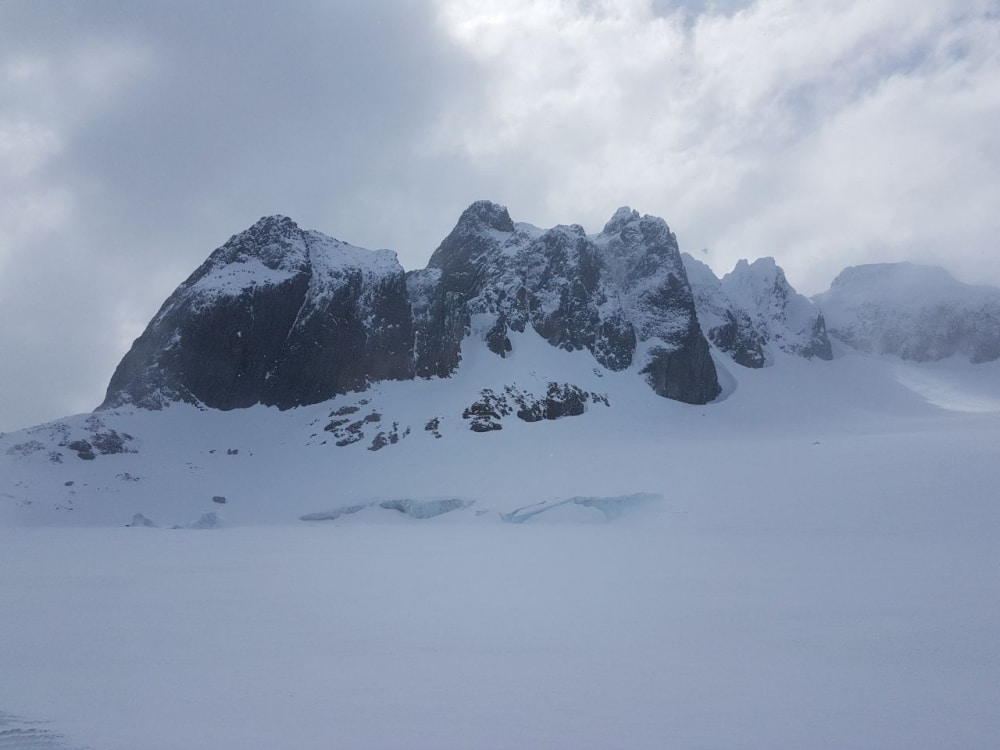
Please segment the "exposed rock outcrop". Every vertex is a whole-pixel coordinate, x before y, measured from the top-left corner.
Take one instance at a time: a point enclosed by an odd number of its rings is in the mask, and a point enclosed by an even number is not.
[[[513,415],[525,422],[560,419],[564,417],[581,415],[586,411],[588,403],[610,405],[606,394],[585,391],[577,386],[568,383],[548,382],[544,394],[539,394],[515,385],[507,385],[499,392],[488,388],[481,391],[478,399],[463,411],[462,418],[469,421],[469,428],[475,432],[488,432],[502,429],[504,418]]]
[[[391,251],[369,251],[299,227],[287,217],[266,217],[219,248],[171,295],[116,369],[101,409],[131,404],[154,410],[177,400],[210,408],[231,409],[260,403],[285,408],[321,402],[379,381],[451,375],[460,364],[463,339],[477,336],[499,357],[513,353],[512,333],[533,329],[552,346],[569,351],[587,350],[607,370],[637,369],[659,395],[689,403],[706,403],[721,393],[716,371],[698,321],[694,298],[675,238],[663,220],[620,208],[599,234],[588,236],[578,224],[545,230],[512,221],[505,207],[482,201],[472,204],[432,256],[426,269],[406,275]]]
[[[513,350],[509,331],[522,332],[529,326],[554,346],[570,351],[587,349],[603,367],[622,371],[636,362],[658,394],[690,403],[704,403],[718,396],[720,388],[707,345],[699,329],[692,293],[674,236],[662,219],[640,215],[628,208],[620,209],[599,234],[589,237],[579,225],[558,226],[546,231],[527,224],[514,224],[503,207],[482,200],[465,211],[457,225],[432,256],[427,269],[407,275],[414,316],[416,374],[423,376],[451,374],[459,364],[462,339],[469,332],[482,338],[493,353],[504,357]]]
[[[303,231],[287,217],[266,217],[219,248],[168,299],[113,374],[102,409],[130,403],[152,410],[177,400],[224,410],[260,403],[284,408],[319,402],[374,381],[413,377],[413,334],[403,270],[391,251],[367,251],[311,231]]]

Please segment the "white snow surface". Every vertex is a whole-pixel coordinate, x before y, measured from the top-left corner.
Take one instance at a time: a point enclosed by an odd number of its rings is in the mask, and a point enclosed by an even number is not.
[[[467,338],[461,368],[452,378],[386,383],[315,406],[285,411],[260,407],[223,413],[177,404],[160,412],[126,411],[79,416],[0,437],[0,726],[15,731],[0,748],[25,747],[26,728],[43,727],[45,747],[102,750],[189,750],[231,748],[737,748],[994,749],[999,735],[1000,512],[996,469],[1000,455],[1000,363],[916,363],[840,350],[830,363],[776,354],[773,367],[753,371],[718,362],[728,386],[725,400],[702,407],[659,399],[633,373],[596,370],[590,353],[555,350],[528,329],[504,360]],[[486,389],[544,393],[548,382],[567,382],[608,397],[579,416],[531,424],[506,415],[501,431],[473,434],[461,412]],[[112,430],[134,451],[82,459],[63,445]],[[338,448],[325,427],[337,410],[362,423],[363,440]],[[542,504],[553,510],[515,524],[500,516]],[[301,516],[352,507],[331,520],[303,522]],[[379,451],[368,450],[378,432],[399,438]],[[139,513],[157,526],[126,526]]]

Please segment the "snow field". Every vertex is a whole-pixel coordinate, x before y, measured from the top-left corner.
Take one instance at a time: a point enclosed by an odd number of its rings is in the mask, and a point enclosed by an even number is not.
[[[659,399],[632,373],[596,373],[588,354],[559,352],[524,336],[506,361],[471,348],[453,379],[388,384],[309,409],[200,412],[190,407],[104,416],[109,427],[134,435],[140,452],[50,464],[44,452],[0,457],[9,470],[0,480],[5,519],[0,531],[0,712],[45,727],[51,750],[197,750],[201,748],[643,748],[993,750],[1000,735],[1000,656],[995,632],[1000,618],[1000,507],[996,492],[1000,449],[1000,372],[995,365],[918,365],[842,352],[830,363],[777,356],[774,367],[752,372],[731,366],[730,388],[721,403],[696,408]],[[590,404],[585,415],[531,425],[509,417],[500,432],[473,435],[457,415],[481,389],[554,380],[608,394],[612,407]],[[412,426],[412,434],[380,451],[321,444],[330,409],[366,398],[390,421]],[[299,516],[372,500],[430,497],[476,500],[465,508],[422,521],[376,507],[331,521],[301,522]],[[595,509],[568,503],[519,524],[503,524],[499,514],[546,500],[641,493],[661,495],[610,523]],[[219,513],[221,529],[171,529],[207,512]],[[158,522],[162,528],[123,528],[137,511]],[[424,419],[443,415],[440,440],[422,429]],[[45,437],[45,430],[2,438],[8,443]]]
[[[76,744],[105,750],[244,747],[461,748],[859,747],[991,748],[1000,728],[995,708],[998,667],[994,624],[1000,614],[995,517],[987,529],[967,502],[944,532],[935,531],[935,520],[892,522],[908,506],[905,497],[873,505],[865,523],[820,523],[782,510],[794,505],[788,497],[762,503],[731,499],[608,524],[325,524],[212,530],[23,528],[0,530],[0,586],[5,604],[0,701],[19,716],[43,716]]]

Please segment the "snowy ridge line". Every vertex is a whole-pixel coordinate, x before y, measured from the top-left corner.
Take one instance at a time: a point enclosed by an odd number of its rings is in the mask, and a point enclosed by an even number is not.
[[[421,270],[405,272],[391,250],[370,251],[298,226],[285,216],[265,217],[218,249],[171,295],[115,370],[102,409],[130,404],[153,410],[180,401],[224,410],[262,404],[284,409],[317,403],[385,381],[454,376],[461,363],[464,340],[482,340],[498,358],[515,357],[514,335],[531,329],[557,350],[586,352],[608,372],[632,371],[659,396],[691,404],[709,404],[724,390],[711,348],[743,368],[772,366],[778,353],[824,361],[833,357],[828,324],[842,342],[865,351],[933,361],[959,353],[977,363],[1000,359],[1000,291],[960,285],[943,272],[901,264],[847,269],[828,292],[811,300],[796,292],[772,257],[740,262],[721,278],[681,249],[665,220],[622,207],[598,233],[589,234],[576,223],[544,229],[513,221],[504,206],[480,200],[467,208]]]
[[[943,269],[907,263],[894,263],[849,267],[836,277],[829,290],[814,297],[826,313],[832,335],[860,351],[918,361],[937,361],[959,356],[975,363],[991,362],[1000,358],[1000,289],[962,284]]]

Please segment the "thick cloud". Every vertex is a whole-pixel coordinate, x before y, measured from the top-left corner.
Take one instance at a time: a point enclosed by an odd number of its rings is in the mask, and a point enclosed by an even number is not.
[[[506,188],[520,209],[545,221],[578,221],[595,228],[623,200],[665,217],[688,249],[708,248],[710,264],[723,273],[739,258],[775,255],[805,292],[820,292],[844,265],[879,259],[942,262],[965,279],[1000,284],[1000,260],[994,260],[999,182],[994,178],[1000,157],[1000,21],[993,3],[932,0],[915,5],[893,0],[812,4],[783,0],[705,5],[714,12],[695,14],[678,4],[471,1],[450,4],[444,15],[451,34],[485,70],[478,107],[455,109],[438,134],[442,148],[459,148],[488,172],[506,175]],[[502,164],[531,164],[531,181]]]
[[[7,0],[0,5],[0,351],[0,430],[94,407],[117,361],[165,297],[216,246],[263,214],[286,213],[302,224],[362,245],[396,249],[407,268],[420,267],[469,201],[484,197],[507,203],[515,219],[546,225],[578,221],[594,232],[621,203],[667,218],[686,249],[697,252],[722,274],[740,257],[775,256],[801,291],[820,292],[843,266],[867,261],[909,259],[943,264],[965,280],[999,284],[1000,134],[1000,19],[991,0],[840,0],[811,5],[787,0],[676,2],[672,1],[443,0],[439,2],[293,3],[279,9],[240,2],[91,2]]]

